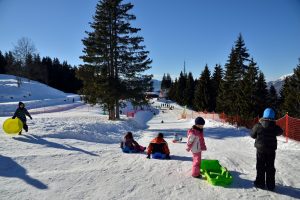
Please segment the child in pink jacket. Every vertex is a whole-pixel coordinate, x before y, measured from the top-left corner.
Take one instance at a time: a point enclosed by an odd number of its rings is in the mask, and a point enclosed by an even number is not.
[[[206,150],[206,147],[203,134],[203,127],[205,123],[205,120],[201,117],[197,117],[195,120],[195,125],[190,129],[189,129],[187,135],[188,133],[187,149],[185,149],[189,152],[190,150],[193,154],[193,161],[192,172],[192,176],[196,178],[200,178],[202,177],[200,173],[201,156],[201,152]]]

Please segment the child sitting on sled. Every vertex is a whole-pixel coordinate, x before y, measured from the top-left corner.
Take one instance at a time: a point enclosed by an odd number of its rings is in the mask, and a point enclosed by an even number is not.
[[[197,117],[195,120],[195,125],[189,130],[188,131],[187,148],[185,149],[189,152],[190,150],[193,154],[193,161],[192,172],[192,176],[196,178],[200,178],[202,177],[200,173],[201,157],[201,152],[206,150],[206,147],[203,134],[203,129],[205,122],[205,120],[201,117]]]
[[[170,153],[167,142],[163,139],[164,135],[161,133],[159,133],[158,136],[151,141],[148,147],[147,154],[147,158],[150,159],[150,155],[152,155],[152,158],[161,159],[170,159]]]
[[[147,148],[140,145],[134,140],[132,132],[127,132],[122,141],[121,142],[120,146],[123,152],[126,153],[132,153],[145,152],[143,151]]]

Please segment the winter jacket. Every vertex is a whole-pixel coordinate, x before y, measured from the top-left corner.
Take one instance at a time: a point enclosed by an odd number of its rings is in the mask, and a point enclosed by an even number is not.
[[[24,123],[26,124],[26,115],[31,119],[32,119],[31,115],[29,113],[26,108],[20,108],[19,106],[15,112],[12,118],[13,118],[13,119],[17,117],[18,118]]]
[[[128,138],[124,137],[124,138],[121,142],[120,148],[121,146],[121,148],[128,147],[130,149],[132,149],[139,148],[139,144],[132,138]]]
[[[157,137],[153,139],[150,143],[148,147],[147,153],[148,155],[158,152],[169,155],[170,153],[167,142],[163,139],[163,138]]]
[[[283,131],[278,125],[276,125],[275,121],[262,118],[259,123],[256,124],[253,128],[251,133],[251,137],[255,139],[255,146],[259,152],[272,152],[276,150],[277,148],[277,140],[276,136],[282,135]]]
[[[203,133],[203,129],[199,129],[198,127],[194,126],[193,125],[192,129],[188,130],[187,150],[192,152],[193,153],[198,153],[207,149],[205,143]]]

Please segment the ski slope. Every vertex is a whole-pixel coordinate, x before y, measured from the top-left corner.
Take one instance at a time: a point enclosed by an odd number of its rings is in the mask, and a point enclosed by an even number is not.
[[[8,116],[13,114],[17,107],[19,101],[25,102],[27,109],[31,109],[33,113],[50,112],[59,111],[69,109],[83,104],[79,102],[80,100],[80,96],[75,94],[68,94],[63,92],[44,84],[24,78],[19,78],[23,81],[20,87],[18,87],[16,77],[12,75],[0,74],[0,116]],[[51,106],[55,106],[55,109],[51,108]],[[61,107],[57,107],[58,104]]]
[[[286,144],[283,137],[278,137],[278,147],[275,165],[276,169],[276,187],[275,192],[255,189],[252,184],[256,174],[255,165],[256,161],[255,156],[254,140],[250,138],[246,129],[237,129],[233,126],[210,120],[206,120],[205,133],[205,139],[208,150],[201,156],[206,159],[218,159],[223,166],[227,167],[234,177],[234,183],[227,188],[212,186],[202,179],[195,179],[190,176],[192,164],[192,154],[185,151],[186,130],[193,125],[193,120],[178,120],[179,106],[174,110],[167,110],[154,116],[149,112],[138,112],[135,119],[127,119],[124,115],[122,120],[113,122],[107,120],[107,116],[101,115],[100,108],[83,105],[73,109],[61,112],[34,114],[33,119],[28,121],[29,132],[21,136],[9,137],[0,131],[0,200],[13,199],[99,199],[103,200],[112,199],[147,199],[151,200],[174,199],[242,199],[300,199],[300,173],[299,169],[300,161],[300,146],[298,142],[290,141]],[[162,160],[146,159],[146,154],[122,154],[119,147],[120,140],[126,131],[132,131],[140,145],[147,146],[152,138],[159,132],[164,133],[171,152],[171,160]],[[176,132],[183,136],[183,143],[172,144],[172,135]],[[6,117],[0,117],[0,124],[4,121]],[[154,106],[160,104],[156,102]]]

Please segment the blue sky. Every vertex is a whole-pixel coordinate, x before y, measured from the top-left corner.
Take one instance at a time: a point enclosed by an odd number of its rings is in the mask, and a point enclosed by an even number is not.
[[[185,59],[187,71],[193,72],[194,76],[198,78],[206,63],[212,71],[215,64],[220,64],[224,67],[231,49],[239,33],[242,33],[249,52],[265,75],[267,80],[273,80],[283,75],[291,73],[298,63],[300,55],[300,0],[174,0],[131,0],[135,6],[132,11],[138,18],[132,25],[143,29],[140,33],[145,39],[144,43],[150,52],[150,57],[153,61],[152,69],[147,72],[153,74],[159,80],[164,73],[170,73],[173,77],[178,76],[183,67],[183,63]],[[41,56],[56,57],[73,65],[77,65],[83,62],[79,58],[82,54],[83,46],[81,40],[86,36],[85,31],[90,30],[89,25],[95,12],[96,0],[0,0],[0,48],[1,52],[12,50],[18,39],[24,36],[29,38],[33,41]]]

